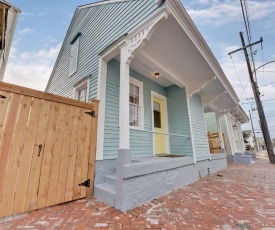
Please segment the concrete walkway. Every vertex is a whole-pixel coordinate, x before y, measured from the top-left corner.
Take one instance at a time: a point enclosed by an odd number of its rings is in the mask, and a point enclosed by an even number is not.
[[[235,229],[264,229],[266,230],[275,229],[275,165],[269,163],[268,159],[258,159],[255,165],[239,165],[231,164],[227,169],[204,178],[192,184],[179,189],[175,191],[144,204],[126,213],[122,213],[109,206],[95,200],[96,199],[81,200],[36,211],[31,212],[22,216],[17,216],[15,220],[9,218],[1,220],[0,229],[101,229],[192,229],[222,229],[226,230]]]

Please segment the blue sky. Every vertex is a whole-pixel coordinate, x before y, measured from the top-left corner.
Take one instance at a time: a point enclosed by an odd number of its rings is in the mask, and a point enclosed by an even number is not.
[[[50,0],[46,1],[28,0],[13,0],[12,3],[21,9],[22,13],[20,14],[6,71],[4,81],[40,90],[44,90],[72,17],[77,6],[95,2],[91,0],[74,0],[58,1]],[[239,32],[245,31],[240,4],[240,0],[181,0],[184,6],[197,26],[216,57],[241,100],[242,106],[247,113],[251,106],[252,100],[246,99],[253,97],[250,84],[248,81],[248,74],[243,52],[239,52],[232,55],[232,60],[226,53],[241,47]],[[255,46],[253,50],[257,50],[255,57],[256,68],[264,63],[275,59],[275,48],[274,44],[275,38],[275,1],[271,0],[246,0],[249,9],[250,23],[252,35],[252,41],[256,41],[263,37],[263,52],[260,45]],[[275,64],[265,66],[264,72],[258,72],[258,81],[263,100],[271,100],[263,102],[272,137],[275,137],[275,84],[268,84],[275,81]],[[257,113],[253,115],[254,126],[259,129]],[[242,128],[250,130],[250,124],[246,124]],[[261,136],[260,132],[256,136]]]

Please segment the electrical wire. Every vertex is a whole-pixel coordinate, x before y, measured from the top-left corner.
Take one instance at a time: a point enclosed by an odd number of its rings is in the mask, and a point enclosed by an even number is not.
[[[251,44],[251,40],[252,38],[251,33],[251,29],[249,19],[249,12],[248,7],[246,1],[247,0],[240,0],[241,5],[242,9],[243,19],[244,19],[245,27],[246,32],[249,44]],[[254,60],[252,47],[251,46],[249,47],[250,51],[251,61],[253,66],[253,70],[255,70],[255,64]],[[257,84],[257,76],[255,71],[253,71],[255,78]],[[243,3],[244,1],[244,5]]]
[[[245,90],[247,86],[249,81],[247,82],[245,87],[244,89],[239,75],[237,69],[233,60],[232,56],[230,54],[231,61],[233,65],[237,76],[239,80],[240,84],[243,89],[243,91],[240,97],[240,101],[242,97]]]

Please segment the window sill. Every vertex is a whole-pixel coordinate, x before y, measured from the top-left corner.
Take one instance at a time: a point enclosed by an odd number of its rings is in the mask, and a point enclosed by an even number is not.
[[[144,130],[144,127],[139,127],[133,126],[129,126],[130,129],[135,130]]]

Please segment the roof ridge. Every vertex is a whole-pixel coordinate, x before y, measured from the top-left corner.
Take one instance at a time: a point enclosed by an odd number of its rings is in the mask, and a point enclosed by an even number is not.
[[[97,2],[91,3],[84,5],[78,6],[78,9],[81,9],[95,6],[109,4],[123,2],[134,1],[136,0],[101,0],[103,1],[99,1]]]

